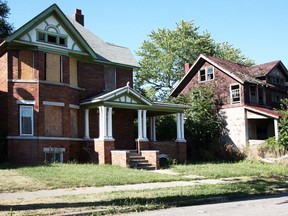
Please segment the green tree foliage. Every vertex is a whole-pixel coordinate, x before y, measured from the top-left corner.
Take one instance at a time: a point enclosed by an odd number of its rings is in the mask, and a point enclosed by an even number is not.
[[[283,146],[284,150],[287,151],[288,149],[288,98],[286,98],[281,100],[280,109],[279,111],[282,115],[279,122],[279,139],[278,141],[281,146]]]
[[[188,109],[185,114],[186,119],[185,124],[185,137],[187,140],[188,159],[193,160],[216,160],[222,157],[220,153],[224,148],[223,144],[222,139],[226,132],[226,121],[225,116],[220,114],[220,111],[215,100],[214,99],[212,91],[210,89],[198,88],[193,88],[189,94],[183,95],[176,99],[177,102],[187,104],[191,106],[191,109]]]
[[[254,62],[244,57],[241,53],[240,49],[236,49],[227,43],[216,43],[208,32],[199,33],[199,28],[191,21],[181,21],[176,24],[176,29],[172,30],[165,28],[153,31],[148,35],[150,39],[143,42],[140,48],[136,53],[140,58],[140,62],[141,67],[135,74],[135,84],[136,88],[145,88],[148,98],[165,100],[175,83],[181,79],[184,73],[184,63],[193,63],[200,54],[206,54],[212,56],[217,56],[221,58],[239,63],[251,65]]]
[[[10,10],[10,9],[7,4],[7,1],[4,1],[0,0],[0,40],[2,40],[4,39],[11,34],[13,30],[13,26],[6,21],[6,20],[8,17]]]

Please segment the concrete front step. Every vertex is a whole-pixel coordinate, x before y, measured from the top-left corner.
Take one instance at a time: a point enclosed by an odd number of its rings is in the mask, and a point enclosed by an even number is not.
[[[155,167],[153,166],[149,163],[148,164],[148,160],[145,159],[145,157],[141,156],[142,155],[136,152],[130,152],[129,157],[129,166],[132,168],[140,169],[151,170],[155,170]]]

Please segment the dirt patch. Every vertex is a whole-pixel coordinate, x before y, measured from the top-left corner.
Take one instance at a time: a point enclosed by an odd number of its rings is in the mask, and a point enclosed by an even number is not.
[[[20,175],[17,171],[9,170],[1,170],[0,181],[0,193],[10,192],[23,191],[33,191],[41,189],[44,189],[42,188],[46,186],[45,185],[39,181],[31,178]]]

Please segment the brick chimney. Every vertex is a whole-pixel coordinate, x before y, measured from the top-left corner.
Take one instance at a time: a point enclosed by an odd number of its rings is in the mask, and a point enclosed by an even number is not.
[[[189,63],[185,63],[184,67],[185,69],[185,74],[190,70],[191,66],[191,64]]]
[[[80,9],[76,9],[75,12],[74,17],[75,21],[76,21],[83,26],[84,26],[84,15],[82,15],[82,11]]]

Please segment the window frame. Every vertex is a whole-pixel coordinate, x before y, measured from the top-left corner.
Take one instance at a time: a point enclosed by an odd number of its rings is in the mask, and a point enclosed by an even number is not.
[[[215,71],[213,66],[206,66],[205,68],[201,68],[198,72],[198,81],[200,82],[204,82],[211,81],[215,79]],[[207,74],[209,73],[207,72],[211,69],[212,69],[212,73]],[[204,76],[205,79],[206,80],[202,80]],[[205,76],[203,73],[204,70],[205,74]],[[212,76],[212,78],[210,78],[208,77]]]
[[[241,87],[239,83],[235,83],[237,84],[230,84],[230,94],[231,104],[237,104],[241,103]],[[238,88],[239,94],[238,92],[239,96],[239,101],[234,101],[233,92],[233,90],[235,91],[236,90],[238,89],[234,89],[231,88],[235,86],[236,86],[240,87]]]
[[[34,106],[28,105],[19,105],[19,127],[20,125],[19,132],[20,136],[34,136]],[[29,133],[23,133],[22,128],[23,124],[22,121],[22,108],[30,108],[32,111],[31,116],[28,117],[31,117],[31,133],[27,134]]]
[[[54,33],[46,31],[40,30],[36,30],[36,40],[39,42],[47,43],[48,44],[52,44],[64,47],[67,47],[68,41],[68,36],[57,33]],[[48,38],[51,37],[55,37],[56,41],[57,42],[50,42]],[[59,41],[64,40],[64,43],[63,43]],[[40,40],[40,35],[42,36],[41,39]],[[44,37],[44,41],[42,38],[42,37]]]

